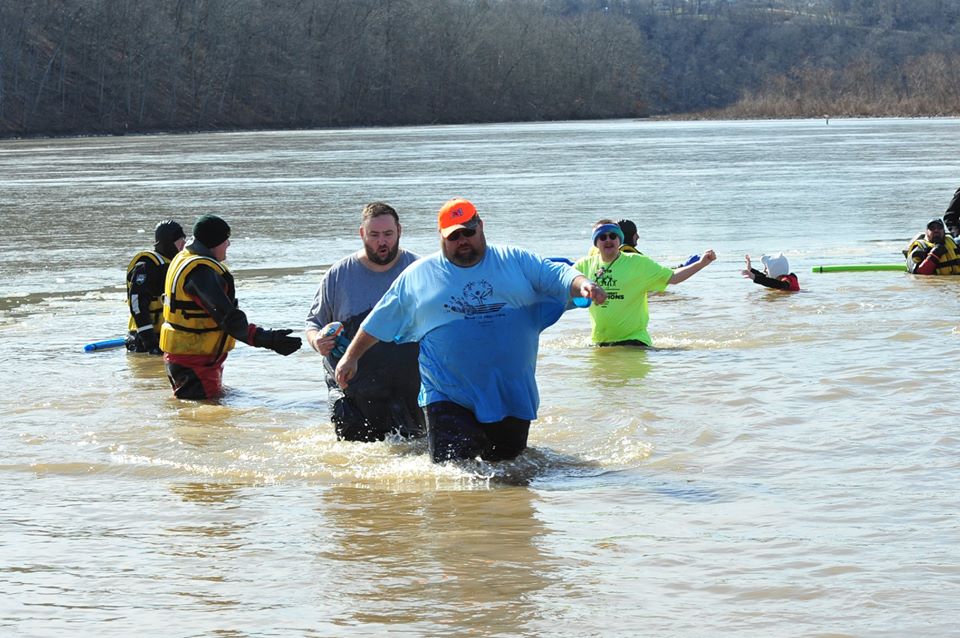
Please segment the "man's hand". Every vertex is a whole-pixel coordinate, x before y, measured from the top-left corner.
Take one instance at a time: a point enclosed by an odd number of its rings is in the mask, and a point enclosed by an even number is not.
[[[335,378],[338,385],[343,389],[347,388],[350,380],[354,377],[357,372],[359,359],[372,347],[380,340],[368,333],[361,327],[350,342],[338,363],[335,370]]]
[[[594,303],[602,305],[607,299],[607,293],[603,288],[594,282],[587,280],[580,286],[580,293],[582,297],[589,299]]]
[[[346,355],[341,358],[336,367],[335,374],[336,382],[340,388],[345,389],[348,387],[350,381],[357,372],[357,360],[355,357]]]
[[[336,345],[336,336],[332,335],[324,337],[321,331],[317,330],[313,330],[307,333],[307,338],[313,349],[322,355],[327,357]]]

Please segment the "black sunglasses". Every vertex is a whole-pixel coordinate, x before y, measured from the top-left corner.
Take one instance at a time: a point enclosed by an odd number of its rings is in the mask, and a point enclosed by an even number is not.
[[[468,238],[472,237],[476,234],[477,230],[474,228],[463,228],[453,232],[444,239],[454,242],[457,241],[461,238],[461,235]]]
[[[597,240],[602,241],[610,240],[615,239],[619,239],[619,235],[613,232],[605,233],[597,235]]]

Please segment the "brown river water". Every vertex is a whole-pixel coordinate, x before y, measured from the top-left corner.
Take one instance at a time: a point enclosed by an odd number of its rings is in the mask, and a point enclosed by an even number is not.
[[[960,404],[949,372],[960,355],[960,278],[919,278],[899,272],[810,273],[817,264],[898,263],[907,240],[943,210],[960,181],[960,121],[947,119],[732,122],[585,122],[0,141],[0,356],[4,377],[0,430],[0,630],[6,635],[438,636],[955,636],[960,578]],[[586,252],[594,219],[629,217],[639,224],[641,251],[670,266],[712,247],[720,260],[688,281],[650,299],[653,351],[591,348],[587,313],[574,309],[542,335],[538,373],[542,405],[526,451],[516,462],[433,465],[420,442],[338,443],[328,422],[320,358],[307,348],[287,358],[239,345],[226,362],[227,397],[214,404],[174,400],[158,359],[113,350],[87,355],[81,346],[125,332],[123,270],[133,253],[150,245],[155,222],[218,213],[234,227],[229,258],[243,308],[258,325],[300,329],[325,268],[356,248],[361,205],[383,199],[400,211],[404,246],[425,254],[436,249],[435,214],[441,203],[459,194],[477,203],[492,243],[514,243],[548,256],[578,257]],[[744,254],[786,253],[803,289],[792,295],[766,290],[740,277]]]

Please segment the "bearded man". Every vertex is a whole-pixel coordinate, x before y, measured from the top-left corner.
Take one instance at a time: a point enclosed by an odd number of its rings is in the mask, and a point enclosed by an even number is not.
[[[416,402],[420,384],[417,344],[380,343],[358,362],[358,375],[347,391],[337,385],[334,373],[345,343],[356,334],[361,323],[401,272],[420,257],[400,247],[401,226],[397,212],[387,204],[374,201],[363,208],[359,233],[363,246],[360,250],[334,263],[321,281],[306,321],[306,340],[322,356],[328,393],[329,416],[339,440],[360,441],[383,440],[390,432],[409,438],[424,436],[424,417]],[[334,335],[326,328],[334,321],[343,325]]]
[[[515,459],[526,448],[530,423],[536,416],[540,401],[535,376],[540,332],[558,320],[571,296],[586,297],[599,304],[607,300],[603,289],[575,270],[516,247],[487,245],[482,221],[474,205],[461,197],[445,202],[438,214],[439,251],[416,262],[398,277],[364,321],[336,368],[336,381],[349,391],[357,381],[365,355],[384,344],[420,343],[420,404],[426,414],[429,449],[434,462],[479,458],[490,461]]]

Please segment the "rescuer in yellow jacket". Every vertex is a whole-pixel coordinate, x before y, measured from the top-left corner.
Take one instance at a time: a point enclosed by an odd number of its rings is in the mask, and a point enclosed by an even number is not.
[[[184,247],[185,235],[180,224],[172,220],[166,220],[156,224],[154,251],[147,250],[137,253],[128,264],[126,276],[127,292],[127,302],[130,313],[126,346],[129,351],[160,355],[159,334],[162,321],[162,297],[167,269],[171,259]]]
[[[928,223],[924,234],[917,236],[903,252],[906,258],[908,271],[913,274],[926,275],[960,275],[960,251],[952,236],[946,234],[944,223],[938,218],[932,220]]]
[[[195,222],[192,237],[181,252],[174,257],[168,269],[164,288],[163,321],[160,334],[160,347],[163,351],[167,374],[175,395],[182,399],[214,399],[222,394],[223,363],[237,340],[253,346],[270,349],[285,356],[297,351],[302,345],[301,338],[289,336],[292,330],[266,330],[248,322],[245,313],[238,308],[233,277],[223,262],[229,245],[230,227],[222,218],[206,214]]]

